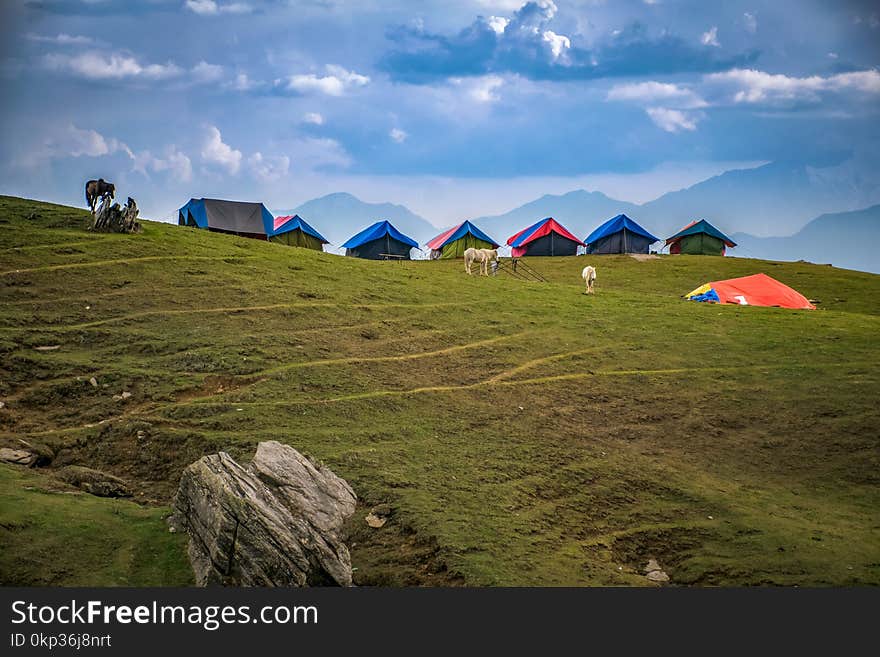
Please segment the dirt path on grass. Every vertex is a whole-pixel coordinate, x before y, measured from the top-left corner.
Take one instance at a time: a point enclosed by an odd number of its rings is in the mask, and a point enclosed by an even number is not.
[[[97,261],[92,261],[51,265],[46,266],[11,270],[0,272],[0,276],[4,276],[12,274],[29,273],[41,271],[52,271],[68,269],[103,267],[119,264],[168,260],[215,260],[222,261],[228,259],[233,256],[218,257],[216,256],[204,256],[182,255],[180,256],[146,256],[134,258],[125,258]],[[235,259],[253,258],[255,256],[247,255],[235,255]]]

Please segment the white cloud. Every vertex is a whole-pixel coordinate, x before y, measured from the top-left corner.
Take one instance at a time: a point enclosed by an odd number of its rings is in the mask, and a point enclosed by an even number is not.
[[[503,80],[500,76],[489,75],[470,80],[470,88],[468,95],[477,102],[482,103],[489,103],[499,100],[499,97],[493,92],[503,86]]]
[[[720,43],[717,36],[718,30],[717,26],[713,26],[710,30],[702,34],[701,39],[701,43],[707,46],[720,47]]]
[[[324,117],[320,113],[314,112],[309,112],[304,114],[301,122],[314,125],[324,125]]]
[[[193,67],[192,72],[193,77],[196,81],[205,83],[217,81],[223,77],[223,67],[219,65],[211,64],[201,60],[198,64]]]
[[[207,134],[202,146],[201,158],[210,164],[214,164],[224,169],[229,173],[234,175],[239,171],[242,158],[242,152],[232,148],[227,144],[222,141],[222,136],[220,131],[216,126],[209,125],[207,128]]]
[[[659,127],[665,131],[675,133],[683,130],[692,131],[696,130],[698,118],[682,111],[660,107],[648,107],[646,112],[653,122]]]
[[[407,139],[408,135],[406,132],[398,128],[393,128],[389,133],[390,138],[396,143],[403,143]]]
[[[60,33],[54,36],[42,35],[30,33],[25,36],[29,40],[42,43],[51,43],[59,45],[88,45],[94,43],[94,39],[90,37],[78,35],[71,35],[64,33]]]
[[[90,80],[110,80],[133,79],[162,80],[181,75],[182,70],[172,62],[164,64],[142,64],[132,56],[110,53],[87,52],[79,55],[72,56],[61,54],[48,54],[43,59],[44,65],[51,70],[70,73]]]
[[[247,91],[252,89],[257,86],[257,83],[249,79],[248,75],[245,73],[238,73],[234,79],[225,85],[228,88],[230,88],[236,91]]]
[[[643,103],[647,104],[661,102],[668,106],[687,109],[706,107],[707,102],[692,90],[686,87],[670,83],[664,83],[653,81],[638,83],[620,84],[612,87],[607,94],[606,99],[614,101],[623,101]]]
[[[265,157],[258,151],[248,158],[248,164],[255,177],[264,182],[274,182],[286,176],[289,171],[290,159],[287,155]]]
[[[209,16],[221,14],[241,14],[250,13],[253,9],[250,4],[237,2],[221,4],[213,0],[186,0],[184,7],[194,13],[204,16]]]
[[[836,74],[830,76],[790,77],[783,74],[773,74],[751,69],[734,69],[726,72],[709,74],[704,78],[708,83],[729,87],[734,103],[762,103],[819,102],[823,93],[852,91],[867,94],[880,94],[880,71],[875,69]]]
[[[26,167],[37,167],[50,160],[70,157],[74,158],[85,157],[100,157],[122,152],[134,160],[134,155],[126,144],[112,137],[106,137],[95,130],[78,128],[74,124],[70,123],[65,125],[50,127],[41,144],[29,148],[27,153],[16,159],[18,163]]]
[[[345,69],[336,65],[326,65],[327,76],[320,77],[314,74],[302,74],[290,76],[284,85],[287,90],[305,94],[312,93],[320,93],[332,96],[341,96],[351,89],[367,85],[370,81],[369,77]]]
[[[461,90],[455,92],[457,97],[465,97],[475,102],[484,104],[494,102],[499,100],[499,96],[494,92],[504,85],[504,79],[496,75],[486,75],[484,76],[469,78],[451,78],[447,81],[453,86]]]
[[[326,138],[303,138],[292,141],[287,151],[294,154],[290,164],[292,168],[298,171],[311,171],[320,167],[331,167],[344,168],[350,166],[352,159],[341,144],[334,139]]]
[[[134,170],[147,175],[149,170],[156,172],[170,172],[177,181],[188,182],[192,180],[192,164],[190,158],[184,153],[178,150],[175,144],[171,144],[166,148],[162,157],[155,157],[149,150],[134,154]]]
[[[514,11],[522,7],[526,0],[476,0],[477,4],[492,9],[499,9],[509,11]]]
[[[549,45],[554,60],[557,60],[561,58],[565,51],[571,47],[570,39],[566,36],[557,34],[550,30],[543,31],[542,40]]]
[[[757,18],[755,14],[747,12],[746,11],[743,15],[745,28],[749,33],[754,34],[757,32],[758,26]]]
[[[497,34],[503,34],[507,26],[510,22],[509,18],[494,16],[490,16],[487,20],[488,26]]]

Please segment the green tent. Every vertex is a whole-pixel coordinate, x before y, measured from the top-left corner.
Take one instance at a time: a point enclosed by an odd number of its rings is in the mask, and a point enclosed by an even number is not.
[[[483,249],[496,249],[499,245],[468,220],[461,224],[442,233],[427,243],[432,259],[447,259],[462,258],[466,249],[470,248]]]
[[[735,243],[704,219],[693,222],[671,237],[666,240],[666,245],[670,247],[669,254],[712,255],[724,255],[727,247],[736,247]]]
[[[319,251],[323,251],[323,244],[329,242],[298,215],[292,216],[282,216],[274,218],[274,227],[275,233],[267,236],[268,241],[293,246],[312,249]]]

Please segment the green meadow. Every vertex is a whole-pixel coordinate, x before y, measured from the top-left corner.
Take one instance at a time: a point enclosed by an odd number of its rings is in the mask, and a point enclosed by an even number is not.
[[[181,471],[200,456],[222,450],[246,461],[261,440],[279,440],[328,465],[351,483],[363,505],[349,524],[356,583],[363,585],[652,585],[641,572],[650,557],[658,560],[674,585],[774,585],[831,586],[880,584],[880,277],[821,265],[700,256],[527,258],[548,282],[465,275],[462,261],[370,262],[152,222],[138,235],[90,234],[87,211],[0,196],[0,446],[36,445],[56,455],[46,468],[0,467],[0,583],[22,585],[176,585],[190,582],[184,536],[169,534],[165,521]],[[688,303],[680,297],[705,282],[763,271],[819,302],[816,312]],[[126,478],[134,491],[133,500],[108,500],[73,491],[52,474],[67,463],[89,466]],[[373,530],[362,521],[371,506],[382,503],[393,509],[387,526]],[[586,263],[597,266],[596,295],[585,296],[579,272]]]

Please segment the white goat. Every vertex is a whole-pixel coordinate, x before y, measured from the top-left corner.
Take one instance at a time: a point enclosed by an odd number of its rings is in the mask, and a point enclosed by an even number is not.
[[[588,265],[582,271],[582,278],[585,283],[585,294],[593,294],[594,290],[593,288],[596,277],[596,268]]]

